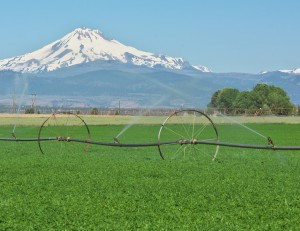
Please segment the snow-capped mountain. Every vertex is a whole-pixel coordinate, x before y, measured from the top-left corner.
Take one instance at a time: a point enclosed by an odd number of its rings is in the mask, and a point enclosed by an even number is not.
[[[300,73],[300,68],[296,68],[296,69],[289,70],[289,69],[280,70],[272,71],[263,71],[258,74],[265,74],[274,73],[278,72],[276,73],[290,74],[294,74],[299,75]]]
[[[295,68],[297,69],[289,70],[279,70],[279,72],[287,73],[292,74],[300,74],[300,68]]]
[[[100,60],[109,61],[111,60],[126,64],[130,64],[152,68],[164,68],[172,70],[181,70],[185,68],[190,68],[202,71],[208,71],[208,69],[204,67],[194,67],[192,66],[181,58],[176,58],[165,55],[151,53],[139,50],[133,47],[127,46],[115,40],[108,39],[98,30],[94,30],[83,27],[76,29],[62,38],[36,51],[15,57],[2,60],[0,60],[0,70],[8,70],[26,73],[33,73],[45,71],[48,72],[56,70],[64,67],[68,67],[76,65]]]

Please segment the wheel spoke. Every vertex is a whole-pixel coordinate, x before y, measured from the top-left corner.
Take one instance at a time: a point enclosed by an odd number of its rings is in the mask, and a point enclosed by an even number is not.
[[[194,114],[193,118],[193,122],[192,127],[193,125],[192,130],[192,137],[190,138],[194,139],[194,134],[195,126],[195,122],[196,116],[194,111],[193,116]]]
[[[175,135],[179,136],[177,137],[183,137],[181,138],[186,137],[184,135],[180,134],[172,129],[168,127],[164,127],[165,129],[169,131]]]

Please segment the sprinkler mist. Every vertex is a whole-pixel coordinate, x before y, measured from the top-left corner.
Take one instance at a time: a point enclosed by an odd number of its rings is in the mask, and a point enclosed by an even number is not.
[[[223,114],[221,114],[222,116],[223,117],[228,120],[237,124],[250,131],[257,135],[261,136],[262,138],[267,139],[267,137],[256,131],[252,129],[240,122],[227,116]]]
[[[28,83],[26,74],[23,74],[22,77],[18,75],[17,74],[14,78],[14,86],[15,88],[14,93],[13,106],[14,108],[17,104],[16,113],[18,115],[19,115],[21,110],[22,105],[24,105],[25,99],[25,95],[27,95],[28,89]],[[15,133],[17,125],[17,123],[15,123],[12,130],[12,136],[15,137]],[[19,92],[21,93],[16,95],[18,96],[15,98],[15,91]]]
[[[167,99],[166,95],[165,97],[162,97],[149,107],[148,107],[146,111],[140,114],[136,117],[132,117],[134,118],[119,132],[115,138],[118,138],[125,132],[135,124],[139,122],[143,117],[146,114],[151,111],[151,109],[155,108],[156,107],[162,103],[160,102],[162,102]]]

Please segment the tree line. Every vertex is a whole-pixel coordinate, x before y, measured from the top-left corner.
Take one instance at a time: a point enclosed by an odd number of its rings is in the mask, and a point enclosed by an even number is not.
[[[253,111],[258,110],[261,115],[268,112],[278,115],[286,115],[290,114],[295,113],[295,105],[292,104],[288,95],[282,88],[277,87],[273,85],[262,84],[258,84],[250,91],[240,91],[235,88],[225,88],[221,90],[214,92],[208,105],[209,108],[213,108],[226,109],[229,113],[233,111],[241,114],[246,112],[248,109]]]

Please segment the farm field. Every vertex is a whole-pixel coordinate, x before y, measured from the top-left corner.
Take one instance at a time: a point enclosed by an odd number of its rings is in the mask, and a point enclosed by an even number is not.
[[[41,154],[37,142],[14,142],[0,141],[0,230],[296,230],[300,225],[299,217],[300,213],[300,151],[276,151],[220,147],[217,160],[212,162],[210,155],[201,155],[198,159],[184,158],[162,160],[156,147],[125,148],[91,145],[86,153],[86,144],[77,144],[76,149],[69,149],[66,145],[72,147],[72,142],[66,144],[55,141],[47,149],[47,154]],[[232,122],[216,124],[222,141],[241,143],[266,144],[266,139],[262,136],[271,136],[276,145],[300,145],[300,124],[266,123],[248,123],[243,126]],[[124,131],[119,138],[124,143],[156,142],[159,125],[153,122],[140,124],[136,120],[134,125],[125,129],[126,125],[112,122],[107,125],[92,123],[89,127],[92,140],[112,142],[112,138]],[[19,137],[37,137],[39,125],[32,126],[27,119],[25,125],[18,125],[14,131]],[[13,127],[10,123],[0,124],[0,137],[7,137],[11,135]],[[83,127],[74,128],[79,137],[86,137],[86,131]],[[70,128],[57,126],[57,131]],[[258,135],[250,130],[257,131]]]

